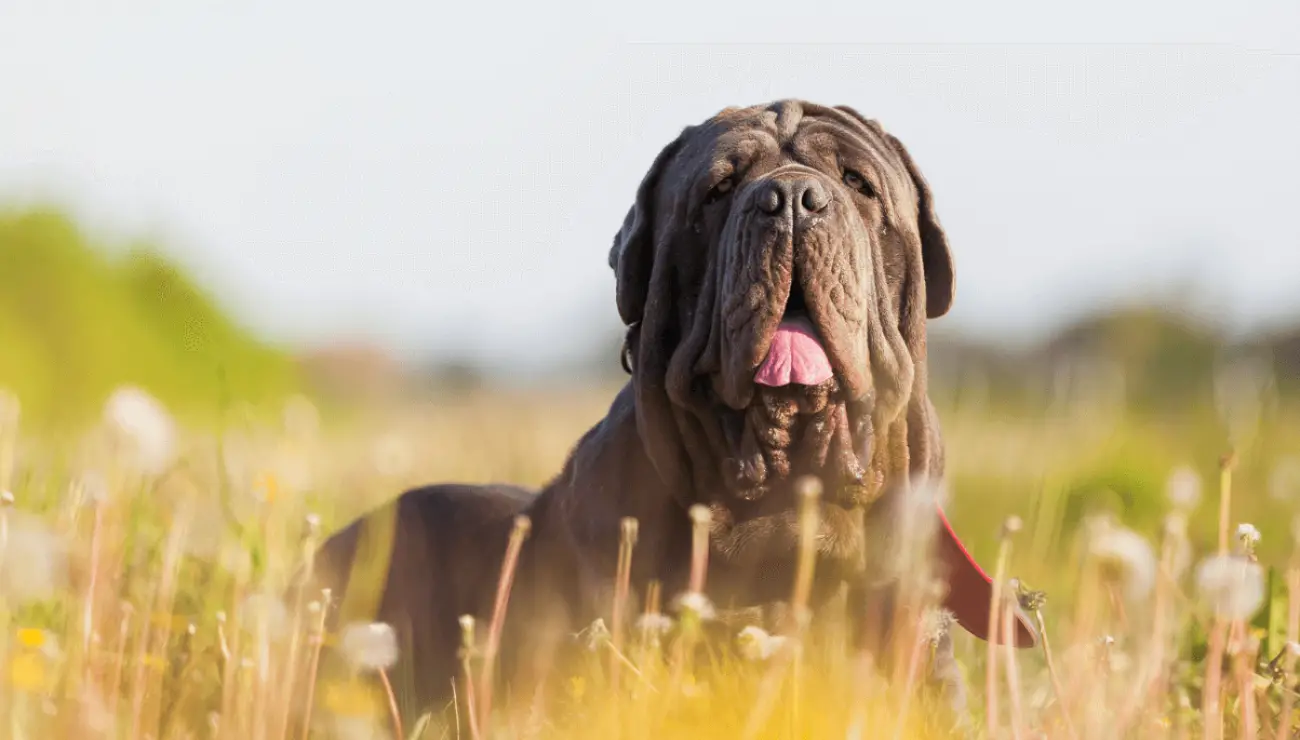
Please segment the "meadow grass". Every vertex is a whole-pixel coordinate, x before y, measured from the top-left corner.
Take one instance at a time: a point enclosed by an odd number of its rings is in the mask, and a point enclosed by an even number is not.
[[[1293,674],[1300,606],[1286,596],[1300,589],[1300,561],[1292,541],[1300,480],[1290,456],[1300,438],[1285,408],[1257,414],[1250,424],[1224,424],[1212,413],[1153,419],[1077,404],[1014,415],[957,403],[941,409],[948,449],[947,509],[973,551],[1036,622],[1047,640],[1031,651],[980,642],[944,622],[915,560],[903,562],[916,586],[900,599],[917,618],[903,623],[891,668],[847,646],[845,619],[833,613],[808,623],[798,608],[816,561],[806,558],[792,589],[794,618],[773,633],[717,627],[707,600],[680,594],[646,593],[644,614],[626,614],[624,584],[611,615],[577,634],[585,657],[556,671],[547,701],[492,693],[494,637],[509,614],[507,572],[496,612],[463,622],[467,646],[454,702],[406,724],[397,718],[409,678],[394,668],[392,633],[385,625],[355,623],[325,634],[323,617],[342,595],[309,594],[289,604],[281,596],[323,536],[411,485],[440,480],[543,483],[612,398],[612,388],[541,396],[477,392],[401,409],[372,409],[338,423],[322,419],[310,401],[294,397],[281,409],[234,409],[221,426],[183,427],[146,394],[127,389],[109,399],[101,423],[75,436],[28,435],[14,399],[0,402],[0,736],[19,738],[262,738],[347,737],[807,738],[948,737],[955,731],[994,737],[1292,737],[1297,723]],[[935,642],[949,633],[971,690],[969,725],[955,729],[934,696],[916,692]],[[344,678],[321,683],[309,694],[318,722],[308,727],[290,709],[290,697],[302,692],[326,645],[338,646],[352,663]],[[636,523],[622,523],[621,575],[636,556]],[[993,622],[1009,630],[1011,610],[998,601]],[[708,575],[698,537],[695,584]]]

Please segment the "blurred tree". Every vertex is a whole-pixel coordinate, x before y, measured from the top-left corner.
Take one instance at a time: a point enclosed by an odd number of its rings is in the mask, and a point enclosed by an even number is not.
[[[285,353],[263,343],[229,319],[201,289],[155,251],[143,247],[114,260],[84,236],[69,219],[53,210],[33,210],[20,213],[0,213],[0,386],[11,387],[24,403],[25,419],[53,423],[76,422],[98,412],[100,402],[119,384],[132,383],[144,386],[179,413],[211,413],[229,401],[261,401],[282,396],[296,385],[293,365]]]

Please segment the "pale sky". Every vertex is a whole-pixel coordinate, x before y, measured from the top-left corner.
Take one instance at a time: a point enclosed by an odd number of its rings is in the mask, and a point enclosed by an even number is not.
[[[606,253],[646,166],[678,130],[725,107],[794,96],[858,108],[904,139],[930,181],[958,263],[957,300],[946,326],[987,336],[1036,336],[1099,302],[1176,293],[1240,327],[1300,312],[1300,2],[890,3],[886,10],[861,0],[813,5],[754,0],[716,11],[712,2],[661,0],[630,10],[603,3],[129,2],[82,3],[0,0],[0,205],[54,201],[111,237],[155,236],[247,323],[278,340],[315,342],[342,336],[367,336],[409,358],[463,352],[502,366],[555,361],[588,349],[593,332],[618,326]]]

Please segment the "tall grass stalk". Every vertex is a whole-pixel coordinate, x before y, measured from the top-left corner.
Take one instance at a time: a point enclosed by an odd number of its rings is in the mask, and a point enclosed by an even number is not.
[[[479,727],[485,730],[489,725],[493,691],[494,669],[515,572],[521,550],[531,528],[531,521],[525,514],[516,517],[510,534],[505,557],[502,564],[490,627],[484,649],[483,666],[479,688],[480,702]]]
[[[625,659],[623,655],[626,615],[626,610],[630,585],[632,557],[637,538],[638,523],[635,518],[627,517],[620,521],[620,543],[617,567],[615,591],[611,617],[611,653],[608,667],[612,689],[616,695],[619,690],[621,668]]]
[[[1002,585],[1009,563],[1011,540],[1013,534],[1019,530],[1021,525],[1019,517],[1009,517],[1001,528],[998,552],[992,582],[992,593],[990,601],[988,627],[988,637],[986,645],[986,672],[985,676],[986,692],[986,731],[989,737],[994,737],[999,732],[998,669],[998,630],[1003,603]]]

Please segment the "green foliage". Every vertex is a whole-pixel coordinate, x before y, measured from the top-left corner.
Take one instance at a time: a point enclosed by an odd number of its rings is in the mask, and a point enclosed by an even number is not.
[[[105,397],[117,384],[132,383],[144,386],[179,413],[206,415],[233,401],[265,402],[295,387],[294,367],[285,353],[265,345],[229,319],[197,285],[153,250],[135,249],[114,260],[64,216],[49,210],[0,214],[0,386],[11,388],[23,402],[25,419],[42,424],[76,423],[96,412]]]

